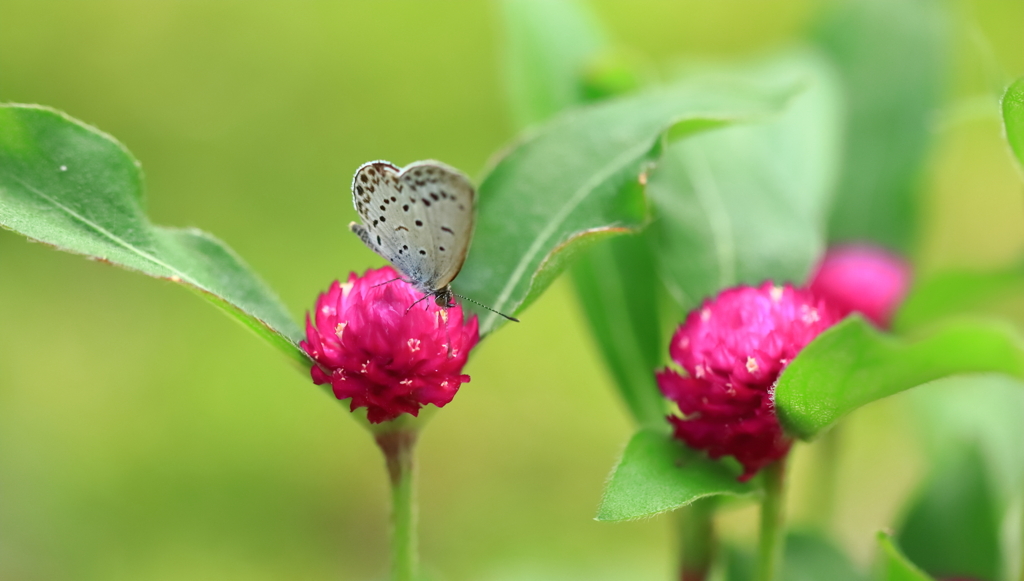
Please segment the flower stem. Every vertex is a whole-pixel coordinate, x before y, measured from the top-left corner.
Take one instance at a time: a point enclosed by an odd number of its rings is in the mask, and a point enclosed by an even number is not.
[[[757,581],[773,581],[776,577],[780,566],[783,541],[783,509],[785,486],[785,457],[765,467],[764,472],[764,483],[765,493],[761,508],[760,539],[760,544],[758,552],[758,564]]]
[[[717,543],[715,535],[713,518],[716,504],[714,499],[701,499],[677,511],[679,525],[681,549],[680,570],[679,577],[680,581],[704,581],[707,577],[712,564]]]
[[[384,454],[392,488],[392,581],[415,581],[418,574],[418,559],[414,471],[414,449],[418,433],[414,430],[399,430],[376,434],[376,442]]]
[[[818,443],[816,462],[817,470],[813,487],[811,502],[813,524],[825,533],[831,526],[836,507],[836,491],[838,480],[840,449],[843,424],[841,423],[824,433]]]
[[[1020,542],[1024,540],[1024,513],[1024,497],[1019,493],[1013,503],[1016,506],[1012,510],[1013,515],[1009,518],[1016,520],[1018,552],[1019,551],[1015,564],[1017,568],[1017,580],[1024,581],[1024,556],[1024,543]]]

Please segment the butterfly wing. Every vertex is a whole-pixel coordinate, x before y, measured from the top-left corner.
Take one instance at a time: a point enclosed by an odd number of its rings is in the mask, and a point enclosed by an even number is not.
[[[464,263],[472,236],[475,213],[475,192],[469,179],[456,169],[436,161],[422,161],[413,163],[400,170],[389,162],[378,161],[365,164],[358,169],[353,180],[353,198],[356,209],[363,221],[363,225],[352,223],[351,228],[369,247],[390,262],[422,292],[429,293],[445,288],[456,276]]]
[[[475,191],[469,179],[456,169],[436,161],[420,161],[408,165],[401,171],[400,178],[412,201],[410,210],[416,214],[411,227],[423,233],[415,238],[422,244],[414,251],[421,256],[433,256],[426,281],[431,290],[441,289],[450,284],[460,271],[468,253],[475,221]]]
[[[390,250],[393,246],[391,230],[385,227],[387,217],[394,213],[387,211],[391,203],[390,198],[397,196],[397,176],[399,168],[385,161],[372,161],[364,164],[358,168],[353,178],[352,186],[353,204],[363,223],[351,223],[350,228],[369,248],[389,261],[394,262]]]

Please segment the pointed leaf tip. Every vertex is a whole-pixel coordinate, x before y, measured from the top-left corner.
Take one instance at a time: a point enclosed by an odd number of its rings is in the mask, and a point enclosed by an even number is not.
[[[199,293],[307,369],[310,362],[297,345],[303,333],[268,286],[226,244],[199,230],[168,228],[152,225],[145,214],[141,166],[125,147],[109,135],[53,109],[34,105],[0,104],[0,226],[59,249],[177,283]]]

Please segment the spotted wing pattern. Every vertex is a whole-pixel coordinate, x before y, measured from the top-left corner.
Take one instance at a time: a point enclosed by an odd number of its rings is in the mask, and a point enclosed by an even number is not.
[[[357,171],[352,182],[353,202],[363,224],[352,223],[350,227],[368,247],[389,261],[422,293],[431,294],[443,289],[455,278],[464,263],[472,237],[475,214],[475,192],[469,179],[456,169],[436,161],[417,161],[401,169],[386,161],[375,161],[364,164]]]

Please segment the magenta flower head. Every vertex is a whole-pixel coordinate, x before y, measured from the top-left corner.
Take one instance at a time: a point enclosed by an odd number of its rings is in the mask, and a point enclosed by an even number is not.
[[[906,295],[911,281],[911,268],[904,259],[881,248],[867,245],[838,246],[829,250],[819,265],[810,283],[811,291],[829,301],[845,315],[855,311],[861,313],[881,328],[887,328],[900,304]]]
[[[683,417],[669,416],[676,436],[692,448],[705,450],[711,458],[734,456],[745,468],[739,480],[746,481],[762,468],[786,455],[792,443],[783,433],[773,409],[773,388],[781,372],[800,350],[825,329],[840,320],[840,314],[827,303],[806,290],[768,283],[755,288],[744,286],[727,289],[691,313],[673,336],[669,350],[671,358],[686,370],[688,377],[666,368],[655,376],[665,396],[676,403]]]
[[[388,266],[375,270],[369,270],[361,277],[352,272],[344,285],[335,281],[326,293],[319,295],[313,319],[307,313],[306,340],[299,345],[316,363],[311,370],[312,380],[318,385],[330,383],[337,399],[351,398],[350,410],[366,407],[368,422],[377,423],[392,420],[405,413],[417,416],[422,406],[429,404],[442,407],[451,401],[463,382],[470,382],[470,376],[461,373],[470,351],[479,341],[478,321],[474,315],[466,322],[461,306],[445,308],[428,299],[401,280],[393,268]]]

